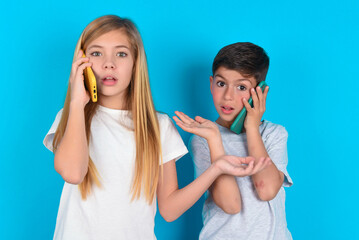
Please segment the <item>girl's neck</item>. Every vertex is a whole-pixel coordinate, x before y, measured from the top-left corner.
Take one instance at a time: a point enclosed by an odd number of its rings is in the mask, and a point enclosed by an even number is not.
[[[129,110],[127,104],[125,100],[126,98],[119,96],[107,96],[101,95],[99,99],[99,105],[100,105],[107,108],[121,110]]]

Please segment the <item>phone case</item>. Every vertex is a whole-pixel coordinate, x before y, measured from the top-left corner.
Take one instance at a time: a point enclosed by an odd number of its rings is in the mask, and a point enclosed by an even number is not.
[[[86,88],[90,94],[90,95],[92,102],[97,102],[97,90],[96,79],[94,74],[91,68],[92,67],[86,67],[84,71],[84,80]],[[82,57],[86,57],[84,53]]]
[[[246,108],[244,106],[243,108],[234,121],[230,128],[230,130],[238,134],[242,132],[244,122],[247,112]],[[267,85],[265,81],[261,81],[258,85],[261,89],[263,93],[264,91],[264,90]],[[253,108],[253,101],[251,96],[248,101],[248,102]]]

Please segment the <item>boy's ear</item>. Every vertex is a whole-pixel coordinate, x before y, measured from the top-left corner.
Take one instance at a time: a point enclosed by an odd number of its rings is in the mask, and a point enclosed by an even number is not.
[[[210,89],[212,95],[212,88],[213,80],[213,76],[210,76]]]

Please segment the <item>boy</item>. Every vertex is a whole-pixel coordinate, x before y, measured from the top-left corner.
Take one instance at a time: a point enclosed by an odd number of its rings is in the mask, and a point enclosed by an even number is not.
[[[268,86],[263,92],[257,87],[258,83],[265,80],[269,65],[269,58],[262,48],[251,43],[235,43],[222,48],[214,59],[212,68],[213,74],[210,78],[210,86],[214,104],[219,116],[215,123],[197,116],[194,121],[182,113],[176,112],[180,119],[174,117],[177,124],[184,130],[195,134],[190,141],[190,147],[196,170],[196,177],[202,174],[215,160],[224,155],[249,156],[254,156],[256,165],[261,157],[270,157],[273,162],[262,170],[250,176],[240,177],[225,175],[218,177],[209,190],[203,208],[203,226],[199,239],[233,239],[260,240],[265,239],[282,240],[293,239],[287,227],[285,212],[285,192],[283,186],[288,187],[292,185],[292,181],[286,170],[287,162],[287,133],[284,127],[261,119],[265,110],[265,103],[268,90]],[[242,133],[236,134],[229,129],[231,125],[244,106],[248,110]],[[249,97],[253,97],[253,109],[248,102]]]

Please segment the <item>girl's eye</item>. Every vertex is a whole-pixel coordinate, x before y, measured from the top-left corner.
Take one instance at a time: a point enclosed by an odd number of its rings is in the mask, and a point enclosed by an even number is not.
[[[223,81],[219,81],[215,84],[219,87],[224,87],[225,85],[225,83]]]
[[[245,91],[247,88],[245,86],[241,85],[237,87],[239,88],[238,89],[241,91]]]
[[[126,57],[127,55],[128,54],[124,52],[121,52],[117,53],[117,56],[122,57]]]
[[[91,53],[91,56],[101,56],[101,53],[99,52],[95,52]]]

